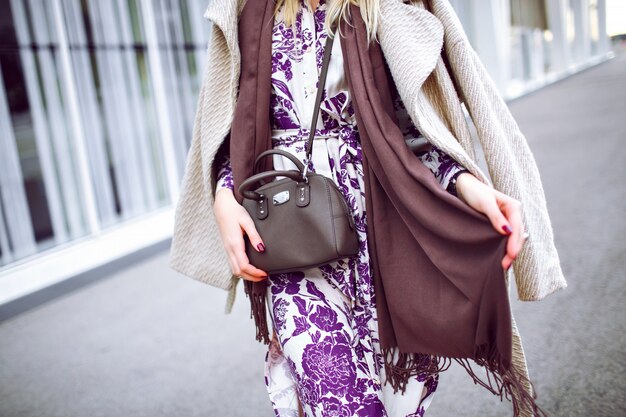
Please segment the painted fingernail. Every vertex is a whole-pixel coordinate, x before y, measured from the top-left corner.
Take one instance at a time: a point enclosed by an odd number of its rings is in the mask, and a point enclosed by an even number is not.
[[[512,232],[511,228],[507,225],[503,225],[502,228],[506,233],[511,234]]]
[[[263,243],[262,242],[257,245],[257,248],[259,252],[263,252],[265,251],[265,247]]]

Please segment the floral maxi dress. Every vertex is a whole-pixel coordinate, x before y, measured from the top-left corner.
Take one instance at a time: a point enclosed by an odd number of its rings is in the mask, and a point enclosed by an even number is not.
[[[431,402],[438,383],[438,376],[419,375],[410,381],[404,393],[396,392],[384,381],[384,367],[379,344],[374,291],[367,245],[367,226],[361,149],[355,115],[344,74],[341,43],[335,39],[318,118],[309,169],[333,179],[346,199],[355,221],[360,243],[359,254],[318,267],[291,273],[270,274],[267,292],[267,304],[274,332],[265,360],[265,382],[275,414],[279,417],[298,417],[298,398],[306,416],[363,416],[413,417],[422,416]],[[327,34],[324,25],[327,2],[322,0],[313,12],[300,0],[302,6],[298,12],[294,30],[284,24],[281,13],[277,16],[272,33],[272,72],[271,119],[273,147],[290,152],[303,162]],[[418,156],[446,189],[453,174],[465,169],[433,145],[431,150]],[[394,102],[400,126],[407,138],[419,135],[397,95]],[[226,154],[219,163],[217,188],[233,188],[229,158]],[[276,170],[297,169],[291,161],[279,155],[273,155],[273,163]]]

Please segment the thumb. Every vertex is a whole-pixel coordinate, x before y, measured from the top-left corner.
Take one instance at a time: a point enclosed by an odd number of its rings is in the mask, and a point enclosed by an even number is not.
[[[259,234],[251,217],[248,216],[246,219],[241,222],[241,226],[244,230],[250,241],[253,247],[259,252],[265,252],[265,247],[261,238]]]

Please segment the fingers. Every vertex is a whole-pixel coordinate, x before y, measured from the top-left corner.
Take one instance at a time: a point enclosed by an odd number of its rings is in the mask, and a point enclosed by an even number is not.
[[[268,278],[260,278],[254,275],[241,271],[240,272],[240,273],[236,275],[246,280],[254,282],[260,282],[265,280]]]
[[[233,259],[232,264],[234,264],[234,267],[232,267],[233,274],[255,282],[262,281],[266,279],[268,274],[264,271],[260,269],[253,266],[249,261],[242,243],[242,247],[230,253]],[[243,238],[242,241],[243,244]]]
[[[521,250],[525,240],[524,233],[525,232],[522,219],[522,207],[520,202],[500,192],[496,191],[496,200],[499,208],[506,222],[503,226],[504,230],[510,235],[507,241],[507,251],[502,261],[502,265],[504,269],[508,269]]]
[[[513,256],[509,255],[510,252],[508,246],[508,241],[507,244],[507,253],[504,257],[502,261],[502,265],[505,270],[509,268],[512,264],[516,257],[518,256],[521,249],[527,238],[523,236],[524,231],[522,229],[521,244],[520,249],[515,252]]]
[[[506,196],[506,197],[499,200],[500,209],[507,218],[510,231],[509,238],[507,244],[507,254],[514,260],[521,249],[523,242],[523,225],[522,220],[521,205],[519,201]]]
[[[472,200],[477,209],[487,216],[492,225],[500,234],[507,235],[511,235],[507,240],[507,250],[505,255],[502,260],[502,266],[505,270],[509,268],[521,246],[521,242],[516,241],[521,234],[519,230],[521,224],[521,215],[516,205],[517,201],[502,193],[492,188],[489,190],[494,194],[482,194],[483,198]]]
[[[247,212],[235,199],[231,193],[220,194],[220,198],[216,198],[214,209],[230,267],[233,274],[255,282],[267,279],[268,273],[251,265],[249,259],[246,254],[243,232],[245,232],[251,239],[258,251],[261,252],[265,250],[264,246],[251,218]]]
[[[256,282],[262,281],[267,278],[261,278],[256,275],[251,274],[249,271],[244,271],[244,269],[240,268],[238,262],[234,253],[229,252],[228,256],[228,260],[230,268],[233,274],[246,280]]]
[[[488,218],[492,224],[493,227],[500,233],[505,235],[509,233],[508,229],[509,225],[509,222],[501,210],[500,203],[498,200],[498,196],[496,193],[496,198],[485,204],[484,213]]]
[[[225,244],[231,270],[236,276],[241,276],[245,279],[257,282],[266,279],[268,274],[264,271],[251,265],[248,257],[245,251],[245,242],[242,234],[237,233],[228,240]]]
[[[253,266],[250,262],[245,250],[245,243],[242,234],[239,234],[234,246],[232,252],[236,266],[234,273],[254,282],[258,282],[267,279],[268,274],[264,271]],[[264,246],[251,218],[247,215],[244,219],[240,221],[240,226],[246,234],[257,251],[262,252],[265,250]]]
[[[248,262],[242,263],[246,261],[241,261],[239,268],[235,272],[236,275],[244,277],[246,279],[256,282],[262,281],[268,278],[266,272],[255,267]]]
[[[259,234],[257,231],[252,218],[248,215],[242,220],[240,224],[242,228],[245,232],[252,245],[257,251],[261,253],[265,251],[265,247]]]
[[[497,200],[493,200],[493,203],[485,204],[484,209],[484,213],[488,218],[495,229],[500,233],[506,235],[508,234],[509,227],[509,222],[500,209],[497,203]],[[501,263],[504,270],[508,269],[513,260],[511,249],[511,237],[507,241],[507,251]]]
[[[505,271],[506,270],[511,266],[514,259],[510,256],[509,257],[508,252],[503,258],[502,263],[502,267]]]
[[[268,274],[264,271],[251,265],[248,257],[245,252],[245,247],[244,242],[242,237],[241,243],[232,253],[234,260],[235,267],[232,272],[237,275],[240,275],[247,279],[257,282],[266,279]]]

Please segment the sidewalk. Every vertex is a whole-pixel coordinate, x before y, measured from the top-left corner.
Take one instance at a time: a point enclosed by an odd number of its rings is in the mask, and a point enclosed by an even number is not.
[[[167,253],[163,253],[0,323],[0,415],[4,417],[112,417],[273,416],[263,381],[264,346],[256,342],[248,302],[240,286],[233,314],[224,316],[225,293],[175,273],[167,265]],[[593,417],[626,415],[624,319],[626,253],[626,53],[612,60],[513,102],[510,106],[528,140],[541,172],[562,264],[569,286],[538,303],[519,303],[512,287],[513,308],[526,351],[530,372],[539,396],[538,403],[556,416]],[[442,374],[436,396],[426,415],[430,417],[496,417],[512,415],[511,405],[472,383],[463,370],[453,367]]]

